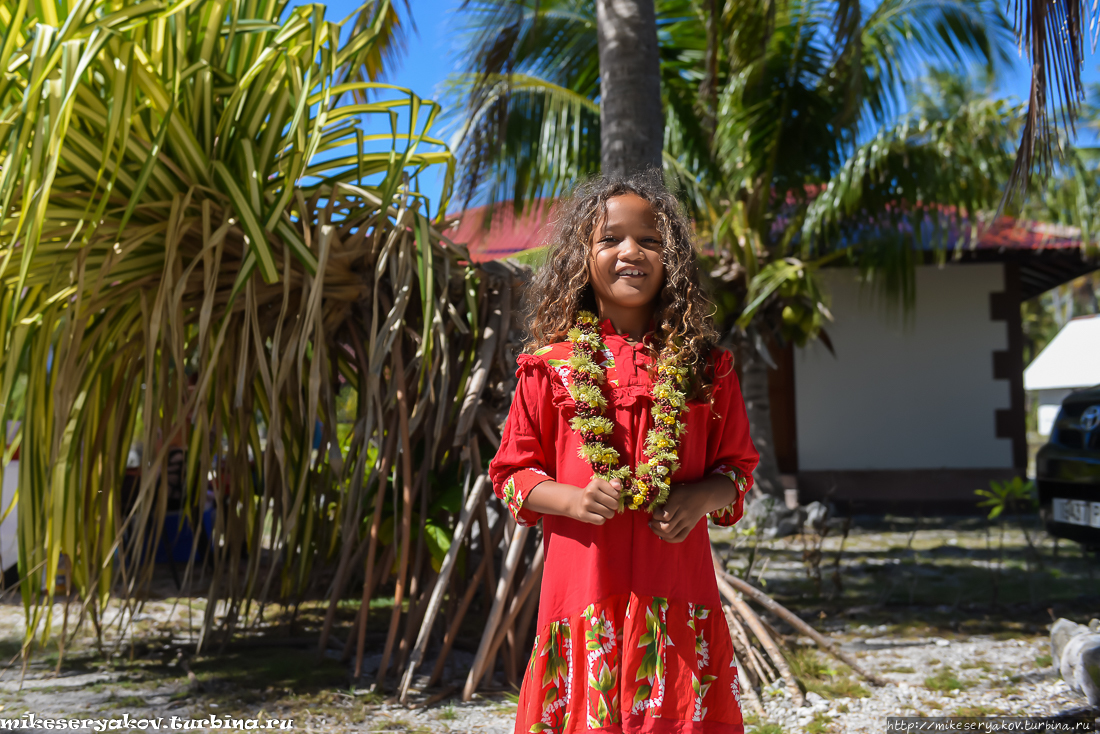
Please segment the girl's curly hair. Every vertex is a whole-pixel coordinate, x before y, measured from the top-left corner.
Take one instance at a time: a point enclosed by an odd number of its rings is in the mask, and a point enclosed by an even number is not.
[[[574,325],[579,310],[598,311],[590,279],[591,237],[598,222],[607,216],[607,201],[615,196],[633,194],[648,202],[654,213],[663,242],[662,255],[665,277],[655,310],[657,359],[668,357],[678,344],[680,364],[691,369],[692,379],[687,391],[690,397],[708,397],[714,376],[706,374],[707,358],[719,339],[712,320],[713,306],[700,285],[691,225],[679,202],[666,188],[658,168],[626,177],[596,177],[577,184],[569,198],[560,203],[545,264],[538,270],[528,296],[531,311],[525,350],[531,352],[545,345],[565,340],[567,331]]]

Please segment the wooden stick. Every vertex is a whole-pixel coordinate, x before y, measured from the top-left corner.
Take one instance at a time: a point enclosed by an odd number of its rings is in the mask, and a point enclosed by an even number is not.
[[[747,634],[740,623],[733,614],[733,609],[727,604],[723,604],[723,611],[726,617],[733,638],[735,642],[747,650],[751,646]]]
[[[750,647],[749,651],[757,665],[757,669],[762,672],[764,676],[763,680],[769,683],[779,679],[779,675],[769,664],[761,652],[755,647]]]
[[[750,704],[760,718],[766,719],[766,714],[761,701],[756,692],[751,680],[746,681],[746,685],[740,685],[741,681],[739,679],[739,685],[740,691],[748,697]],[[724,604],[723,609],[725,617],[732,633],[735,626],[740,626],[734,618],[732,608]],[[745,652],[740,657],[744,663],[742,667],[747,677],[752,675],[749,666],[750,647],[744,647]],[[737,649],[735,644],[735,654],[737,654]],[[733,634],[732,637],[737,637],[737,634]]]
[[[389,631],[374,686],[379,692],[383,689],[386,672],[396,639],[404,599],[411,541],[411,525],[413,494],[413,484],[411,464],[412,448],[410,444],[408,418],[409,413],[404,375],[403,346],[400,335],[395,341],[392,351],[393,359],[393,377],[396,381],[396,395],[399,417],[402,493],[402,515],[399,560],[399,568]]]
[[[765,618],[759,615],[757,615],[766,630],[772,638],[779,646],[790,649],[790,645],[784,640],[784,635],[780,632]]]
[[[734,597],[731,601],[733,607],[737,612],[747,623],[770,657],[783,680],[796,708],[802,707],[805,702],[804,696],[780,650],[755,613],[741,597]]]
[[[720,560],[712,547],[712,558],[720,593],[725,596],[739,616],[745,621],[770,657],[783,680],[796,707],[802,707],[805,702],[804,696],[778,647],[757,615],[723,578],[726,574],[721,569]]]
[[[480,644],[464,688],[462,699],[468,702],[472,697],[486,665],[490,662],[487,655],[504,609],[505,599],[514,574],[530,528],[525,526],[517,525],[498,581],[493,603]]]
[[[440,568],[440,572],[431,596],[426,614],[399,688],[398,698],[401,703],[406,703],[409,688],[416,669],[421,663],[436,616],[442,603],[458,558],[458,554],[470,525],[475,508],[481,503],[484,491],[489,482],[487,476],[483,474],[478,477],[462,510],[454,531],[454,537]]]
[[[751,685],[742,686],[738,680],[740,691],[747,699],[759,718],[763,720],[768,718],[758,694]]]
[[[516,625],[517,655],[517,669],[525,672],[531,655],[531,651],[528,641],[528,631],[530,624],[538,609],[540,599],[538,594],[533,594],[529,598],[519,617]],[[518,654],[522,649],[522,657]]]
[[[500,647],[500,654],[503,661],[506,683],[514,688],[519,689],[519,682],[517,678],[515,621],[525,602],[530,593],[530,589],[522,588],[522,598],[519,594],[513,595],[513,600],[509,608],[509,615],[501,627],[504,633],[503,640]],[[523,570],[524,587],[534,567],[534,558],[532,564]],[[541,544],[536,554],[542,551]],[[541,564],[542,558],[537,559]]]
[[[467,383],[467,387],[456,423],[455,434],[455,446],[460,445],[471,429],[478,412],[481,394],[487,382],[499,335],[501,316],[499,296],[491,306],[491,315],[485,322],[485,327],[481,335],[482,342],[473,368]]]
[[[352,543],[345,543],[335,576],[318,646],[319,653],[323,654],[327,646],[328,639],[334,623],[339,599],[342,597],[351,577],[353,567],[362,553],[368,549],[370,539],[368,534],[353,551],[349,552],[352,547]]]
[[[544,565],[544,546],[540,543],[530,568],[522,584],[512,599],[508,615],[499,627],[489,651],[488,658],[493,659],[507,635],[514,627],[514,623],[526,600],[530,593],[541,581]]]
[[[423,589],[414,603],[410,593],[409,612],[406,618],[406,632],[398,646],[398,655],[395,665],[396,669],[403,670],[413,644],[413,631],[420,629],[430,601],[430,585],[434,590],[434,583],[438,575],[429,566]]]
[[[517,676],[515,660],[515,645],[514,626],[506,629],[503,639],[501,650],[500,650],[503,661],[506,684],[514,688],[518,688]],[[515,610],[519,612],[519,606]]]
[[[422,581],[424,558],[428,554],[426,544],[426,526],[429,508],[428,501],[427,473],[421,470],[417,475],[419,481],[414,489],[414,496],[419,495],[420,502],[419,523],[417,535],[415,559],[408,592],[410,614],[406,616],[405,632],[399,641],[395,670],[403,670],[412,646],[414,635],[419,629],[429,601],[428,587],[435,580],[429,577],[434,573],[429,564],[428,577]]]
[[[441,701],[449,696],[458,688],[458,684],[451,684],[434,694],[422,703],[408,705],[409,709],[427,708]]]
[[[796,707],[800,709],[805,703],[805,698],[783,655],[757,615],[725,579],[726,575],[722,569],[722,564],[712,545],[712,560],[720,593],[728,598],[736,612],[746,621],[751,629],[775,664]]]
[[[356,659],[354,671],[354,680],[358,680],[361,675],[365,644],[367,621],[370,600],[377,578],[380,585],[382,569],[375,573],[375,566],[383,503],[388,483],[389,468],[396,445],[396,432],[391,432],[384,449],[381,463],[375,470],[378,474],[378,488],[376,494],[370,531],[370,541],[364,573],[364,586],[358,618],[358,635],[356,647]],[[351,649],[349,644],[345,651]]]
[[[390,543],[384,550],[371,575],[370,583],[371,594],[388,580],[394,560],[394,544]],[[358,635],[360,621],[366,622],[369,614],[369,604],[368,607],[368,615],[357,615],[354,623],[352,632],[348,632],[349,645],[346,646],[341,659],[341,663],[346,663],[350,658],[353,650],[357,652],[357,657],[362,657],[362,646],[358,643],[354,646],[350,645],[352,634]]]
[[[752,648],[748,643],[748,637],[734,616],[734,610],[727,604],[723,604],[722,610],[726,617],[726,623],[729,627],[729,631],[737,638],[737,642],[734,646],[734,655],[738,655],[737,643],[745,653],[738,656],[741,661],[741,666],[738,672],[737,688],[746,695],[752,708],[761,719],[767,719],[768,714],[764,713],[763,706],[751,679],[756,677],[756,671],[751,669],[756,666],[752,661],[751,652]],[[743,687],[741,683],[740,673],[744,669],[746,681]],[[746,642],[741,642],[742,638]]]
[[[451,647],[459,633],[459,628],[482,579],[493,574],[493,549],[500,545],[500,539],[504,534],[504,522],[498,522],[490,535],[482,535],[482,545],[484,549],[481,563],[466,589],[459,611],[443,639],[443,646],[436,661],[436,667],[432,671],[426,688],[430,688],[443,672],[443,665],[451,651]],[[483,503],[476,508],[482,519],[485,519],[485,504]],[[489,588],[489,596],[494,590]],[[483,527],[488,527],[487,520]]]
[[[728,605],[723,605],[723,612],[731,632],[735,650],[743,664],[744,670],[748,674],[751,684],[758,683],[763,686],[768,679],[752,654],[752,647],[744,630],[734,614],[732,608]]]
[[[850,655],[841,650],[838,646],[792,612],[773,600],[766,594],[741,579],[719,570],[720,578],[734,588],[753,599],[785,621],[799,632],[811,638],[830,655],[847,665],[859,675],[876,686],[888,685],[889,681],[867,671]]]
[[[762,686],[780,678],[779,674],[769,665],[766,659],[757,647],[752,644],[747,631],[738,619],[734,609],[730,606],[731,618],[743,637],[748,659],[761,681]]]
[[[441,650],[426,688],[436,683],[444,668],[446,659],[457,636],[463,619],[483,577],[493,574],[493,551],[499,543],[504,527],[504,522],[498,523],[497,532],[490,534],[487,530],[487,523],[483,504],[478,506],[479,518],[485,520],[482,526],[482,534],[483,557],[478,569],[470,580],[463,598],[447,632],[444,638]]]
[[[444,668],[445,663],[463,620],[470,604],[477,591],[486,568],[486,558],[483,561],[470,579],[465,593],[444,637],[440,652],[425,688],[429,688],[436,683]]]
[[[494,532],[490,530],[486,509],[484,503],[478,507],[478,521],[483,545],[482,552],[492,558],[499,541]],[[495,593],[496,581],[495,567],[490,563],[483,578],[486,588],[486,595],[491,599]],[[503,529],[505,525],[503,518],[498,518],[498,529]]]

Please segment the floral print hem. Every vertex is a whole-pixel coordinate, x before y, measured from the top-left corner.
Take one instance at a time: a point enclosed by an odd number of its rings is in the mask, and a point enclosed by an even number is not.
[[[729,632],[720,610],[681,600],[641,596],[630,593],[595,602],[576,615],[548,623],[538,633],[521,690],[515,730],[518,734],[602,732],[629,734],[742,734],[744,730],[740,709],[739,687]]]

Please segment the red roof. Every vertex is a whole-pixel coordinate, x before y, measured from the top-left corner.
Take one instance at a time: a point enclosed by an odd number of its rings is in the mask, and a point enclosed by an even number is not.
[[[474,262],[482,262],[504,258],[546,244],[551,231],[554,200],[540,199],[529,205],[523,213],[516,217],[510,201],[495,205],[495,213],[489,226],[484,222],[490,207],[477,207],[449,216],[454,222],[445,235],[453,242],[466,245]],[[1073,227],[1001,217],[994,225],[979,225],[979,239],[975,245],[969,245],[970,233],[968,219],[944,208],[940,216],[947,215],[940,223],[948,228],[952,242],[948,249],[959,247],[963,249],[1035,251],[1076,249],[1080,247],[1080,229]],[[891,225],[884,222],[863,226],[871,230]],[[910,230],[912,225],[901,225]]]
[[[978,247],[984,249],[1032,250],[1054,249],[1077,249],[1081,247],[1081,230],[1076,227],[1032,221],[1015,220],[1009,217],[1002,217],[993,225],[985,228],[980,234]]]
[[[550,233],[551,215],[554,201],[549,199],[540,199],[531,204],[517,217],[510,201],[495,205],[491,223],[487,226],[486,218],[490,210],[487,206],[473,208],[447,217],[456,221],[443,234],[454,243],[466,245],[473,262],[482,262],[504,258],[545,244]]]

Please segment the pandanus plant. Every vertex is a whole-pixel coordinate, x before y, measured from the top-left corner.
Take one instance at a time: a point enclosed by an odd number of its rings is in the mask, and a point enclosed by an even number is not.
[[[0,420],[19,420],[5,459],[19,449],[18,511],[20,588],[28,614],[27,641],[48,638],[59,558],[70,559],[74,596],[101,639],[109,596],[123,598],[120,626],[125,625],[153,574],[153,552],[169,509],[166,470],[171,452],[186,449],[180,521],[198,529],[204,507],[215,506],[207,605],[199,645],[218,627],[231,631],[267,600],[302,598],[320,565],[336,566],[330,611],[366,562],[365,596],[380,583],[382,514],[394,516],[395,603],[389,643],[423,559],[430,471],[454,473],[479,397],[467,391],[484,331],[484,273],[469,266],[466,251],[447,242],[414,182],[428,166],[443,166],[449,189],[453,156],[429,131],[439,107],[377,78],[401,39],[401,18],[389,0],[371,0],[342,22],[327,21],[321,4],[288,8],[285,1],[230,0],[29,2],[0,3],[4,78],[0,86],[0,212]],[[135,492],[120,493],[131,445],[144,445]],[[351,402],[351,430],[337,431],[337,402]]]

